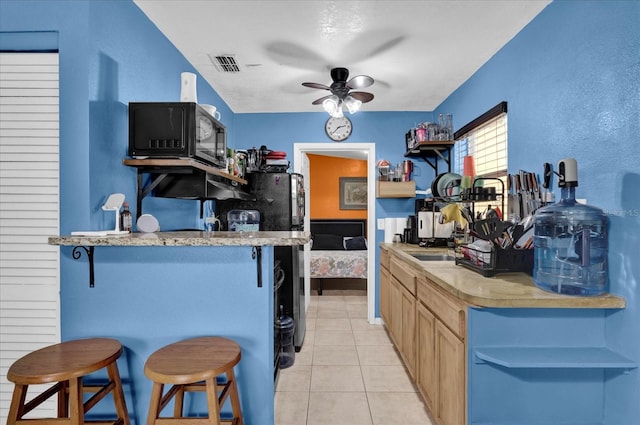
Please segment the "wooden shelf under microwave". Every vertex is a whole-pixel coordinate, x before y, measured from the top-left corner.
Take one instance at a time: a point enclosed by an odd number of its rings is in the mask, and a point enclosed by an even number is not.
[[[416,188],[415,181],[402,182],[384,181],[376,181],[376,198],[411,198],[415,197],[415,192]]]
[[[167,172],[181,168],[189,168],[204,171],[238,183],[244,185],[248,183],[246,180],[230,174],[221,169],[208,165],[190,158],[172,158],[166,159],[154,158],[152,159],[124,159],[122,164],[142,169],[166,169]]]

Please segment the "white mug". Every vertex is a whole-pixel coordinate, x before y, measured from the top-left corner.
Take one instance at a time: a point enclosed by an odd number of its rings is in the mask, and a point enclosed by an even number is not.
[[[181,87],[180,102],[188,102],[197,103],[196,80],[196,74],[188,72],[181,72]]]
[[[203,109],[217,120],[219,121],[221,117],[221,116],[220,112],[215,109],[217,109],[215,106],[207,104],[200,104],[200,105]]]

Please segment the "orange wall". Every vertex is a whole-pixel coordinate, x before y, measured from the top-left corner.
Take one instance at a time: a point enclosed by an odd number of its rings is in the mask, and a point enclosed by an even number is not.
[[[340,210],[339,205],[339,177],[367,177],[367,161],[309,154],[310,172],[309,180],[311,219],[344,218],[363,219],[367,219],[367,210]]]

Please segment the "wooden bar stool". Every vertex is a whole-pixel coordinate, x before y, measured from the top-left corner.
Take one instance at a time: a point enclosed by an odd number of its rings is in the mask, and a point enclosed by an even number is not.
[[[116,361],[123,352],[122,345],[116,340],[104,338],[74,340],[52,345],[30,353],[14,362],[8,370],[7,379],[15,384],[6,425],[17,425],[31,423],[43,425],[54,424],[82,425],[89,422],[85,420],[85,414],[108,394],[112,392],[117,416],[115,421],[89,421],[92,423],[126,425],[130,424],[121,381]],[[57,418],[23,419],[26,414],[56,394],[58,395]],[[83,385],[83,377],[104,368],[108,371],[109,382],[103,385]],[[25,402],[29,385],[55,383],[55,384],[29,402]],[[83,393],[94,393],[84,402]]]
[[[153,381],[153,385],[149,410],[147,425],[181,425],[187,422],[193,425],[219,425],[223,422],[229,422],[234,425],[243,425],[243,420],[235,376],[233,367],[241,360],[241,351],[239,345],[233,341],[222,337],[199,337],[171,344],[156,351],[148,359],[144,368],[145,375]],[[206,391],[208,418],[184,417],[183,406],[185,392],[201,392]],[[233,419],[220,419],[221,407],[230,395]],[[175,397],[173,417],[160,417],[160,413],[173,397]],[[226,373],[226,384],[217,384],[216,377]],[[163,396],[164,384],[172,384],[171,388]]]

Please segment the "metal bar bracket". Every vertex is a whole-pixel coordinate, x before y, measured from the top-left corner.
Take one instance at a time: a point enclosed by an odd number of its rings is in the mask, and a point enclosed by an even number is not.
[[[262,287],[262,247],[260,246],[254,246],[252,249],[252,259],[256,259],[257,263],[257,287]]]
[[[73,259],[78,260],[82,255],[82,251],[79,250],[83,249],[88,258],[89,264],[89,287],[94,289],[94,246],[89,246],[88,248],[84,246],[75,246],[72,251],[72,255]]]

